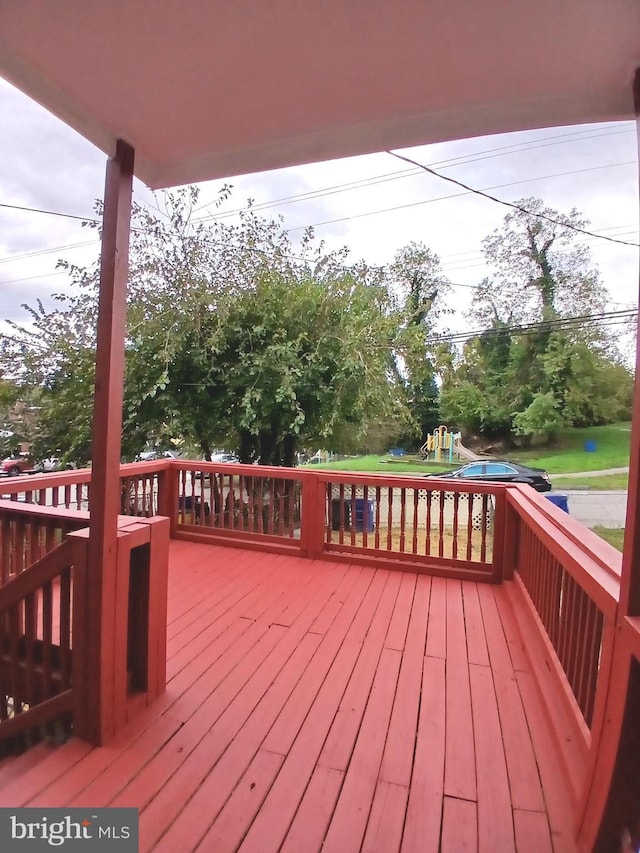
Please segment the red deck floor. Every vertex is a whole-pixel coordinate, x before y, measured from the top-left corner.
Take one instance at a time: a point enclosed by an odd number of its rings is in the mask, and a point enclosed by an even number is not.
[[[57,748],[44,745],[0,765],[0,806],[134,806],[140,809],[141,851],[224,853],[286,851],[367,851],[425,853],[440,851],[573,851],[569,801],[536,690],[501,587],[180,542],[171,543],[167,693],[106,747],[95,749],[75,739]]]

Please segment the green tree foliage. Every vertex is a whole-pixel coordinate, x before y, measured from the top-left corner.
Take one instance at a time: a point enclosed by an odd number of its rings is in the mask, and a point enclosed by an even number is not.
[[[198,445],[206,457],[216,445],[238,450],[244,462],[258,460],[264,464],[292,464],[297,449],[308,445],[333,446],[345,437],[357,442],[373,419],[393,421],[397,430],[410,421],[405,385],[396,376],[395,364],[408,356],[416,338],[406,335],[405,306],[390,295],[383,276],[360,265],[346,266],[346,252],[328,252],[307,233],[299,246],[293,247],[280,221],[265,221],[248,208],[237,225],[197,220],[192,215],[198,196],[195,189],[166,194],[163,210],[134,207],[131,238],[125,397],[123,415],[123,454],[130,459],[148,443],[161,444],[177,437]],[[13,333],[3,338],[0,364],[14,364],[15,379],[25,387],[45,389],[46,403],[42,410],[42,434],[69,459],[86,460],[90,455],[92,390],[94,378],[97,271],[67,266],[75,287],[71,296],[59,296],[59,306],[52,311],[29,307],[30,327],[13,326]]]
[[[453,368],[446,375],[441,398],[442,415],[469,431],[493,438],[516,436],[528,441],[535,437],[551,439],[559,427],[608,423],[628,416],[631,396],[632,377],[602,326],[594,318],[606,309],[607,294],[577,230],[587,224],[574,209],[568,216],[543,206],[539,199],[524,199],[516,204],[523,209],[507,214],[503,225],[483,241],[486,259],[496,270],[493,278],[483,280],[476,289],[469,317],[473,325],[482,325],[488,330],[467,342]]]
[[[440,423],[439,390],[436,380],[436,367],[437,355],[425,343],[433,336],[435,324],[446,314],[450,312],[445,301],[451,290],[450,284],[442,272],[438,256],[421,243],[413,242],[398,250],[390,267],[388,275],[404,316],[402,338],[404,342],[403,357],[396,362],[397,374],[405,383],[408,404],[413,420],[413,429],[398,437],[400,441],[421,444],[424,438]]]

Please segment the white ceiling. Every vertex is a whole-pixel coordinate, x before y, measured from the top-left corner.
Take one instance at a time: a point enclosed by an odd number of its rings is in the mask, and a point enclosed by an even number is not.
[[[136,148],[136,175],[155,188],[327,159],[456,138],[553,125],[627,119],[633,116],[631,86],[636,67],[640,65],[640,3],[636,0],[312,0],[0,0],[0,74],[110,154],[121,137]]]

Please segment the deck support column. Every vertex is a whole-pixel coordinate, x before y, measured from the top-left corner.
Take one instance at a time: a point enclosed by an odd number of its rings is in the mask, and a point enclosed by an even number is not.
[[[113,735],[115,724],[115,618],[118,515],[120,511],[120,467],[126,318],[126,304],[134,149],[119,139],[114,156],[109,159],[106,172],[102,240],[92,443],[92,474],[90,492],[90,525],[86,598],[86,640],[83,657],[83,674],[73,689],[77,692],[76,713],[76,735],[97,744],[103,743]]]
[[[640,761],[640,678],[637,633],[640,627],[637,622],[640,612],[640,324],[636,338],[636,359],[630,447],[629,480],[619,604],[610,671],[599,674],[608,681],[602,728],[599,739],[595,741],[589,776],[578,816],[578,825],[580,848],[600,852],[620,847],[622,833],[628,831],[635,837],[640,829],[640,810],[635,782],[630,775],[630,763],[637,778],[637,766]],[[640,68],[635,75],[633,87],[639,160],[640,156]]]
[[[640,610],[640,325],[639,323],[636,341],[636,361],[631,433],[630,462],[627,505],[622,573],[620,610],[621,616],[640,616]],[[640,160],[640,69],[637,69],[634,81],[634,97],[638,151],[638,156]]]

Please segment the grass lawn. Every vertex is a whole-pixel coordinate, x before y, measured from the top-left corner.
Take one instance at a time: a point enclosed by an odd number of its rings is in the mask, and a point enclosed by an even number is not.
[[[597,526],[592,528],[594,533],[595,533],[614,547],[621,552],[623,551],[624,533],[624,528],[609,528]]]
[[[629,462],[630,442],[630,423],[621,423],[611,425],[580,429],[573,428],[561,431],[553,448],[538,448],[526,451],[514,451],[511,455],[513,459],[538,467],[543,467],[552,474],[597,470],[627,466]],[[596,443],[596,452],[585,452],[585,444],[588,440]]]
[[[557,489],[588,488],[595,490],[628,490],[628,474],[612,475],[594,476],[590,478],[574,478],[562,477],[562,475],[552,475],[551,478],[553,487]]]
[[[370,473],[378,473],[392,476],[396,474],[400,475],[411,474],[432,473],[449,470],[453,467],[457,467],[459,463],[452,465],[444,463],[434,463],[426,462],[417,456],[409,455],[402,457],[394,457],[386,455],[371,455],[350,458],[343,460],[303,466],[310,469],[323,470],[339,470]]]
[[[627,489],[627,475],[607,475],[602,477],[585,479],[561,479],[557,474],[625,467],[629,462],[630,438],[630,423],[621,423],[612,425],[581,429],[569,429],[561,431],[554,446],[524,451],[515,450],[508,454],[509,458],[527,465],[544,468],[551,474],[554,487],[563,488],[578,486],[606,489]],[[400,475],[444,472],[465,463],[463,459],[452,464],[427,462],[414,455],[399,457],[372,454],[333,462],[303,466],[309,468]],[[586,441],[595,442],[596,452],[585,452]]]

